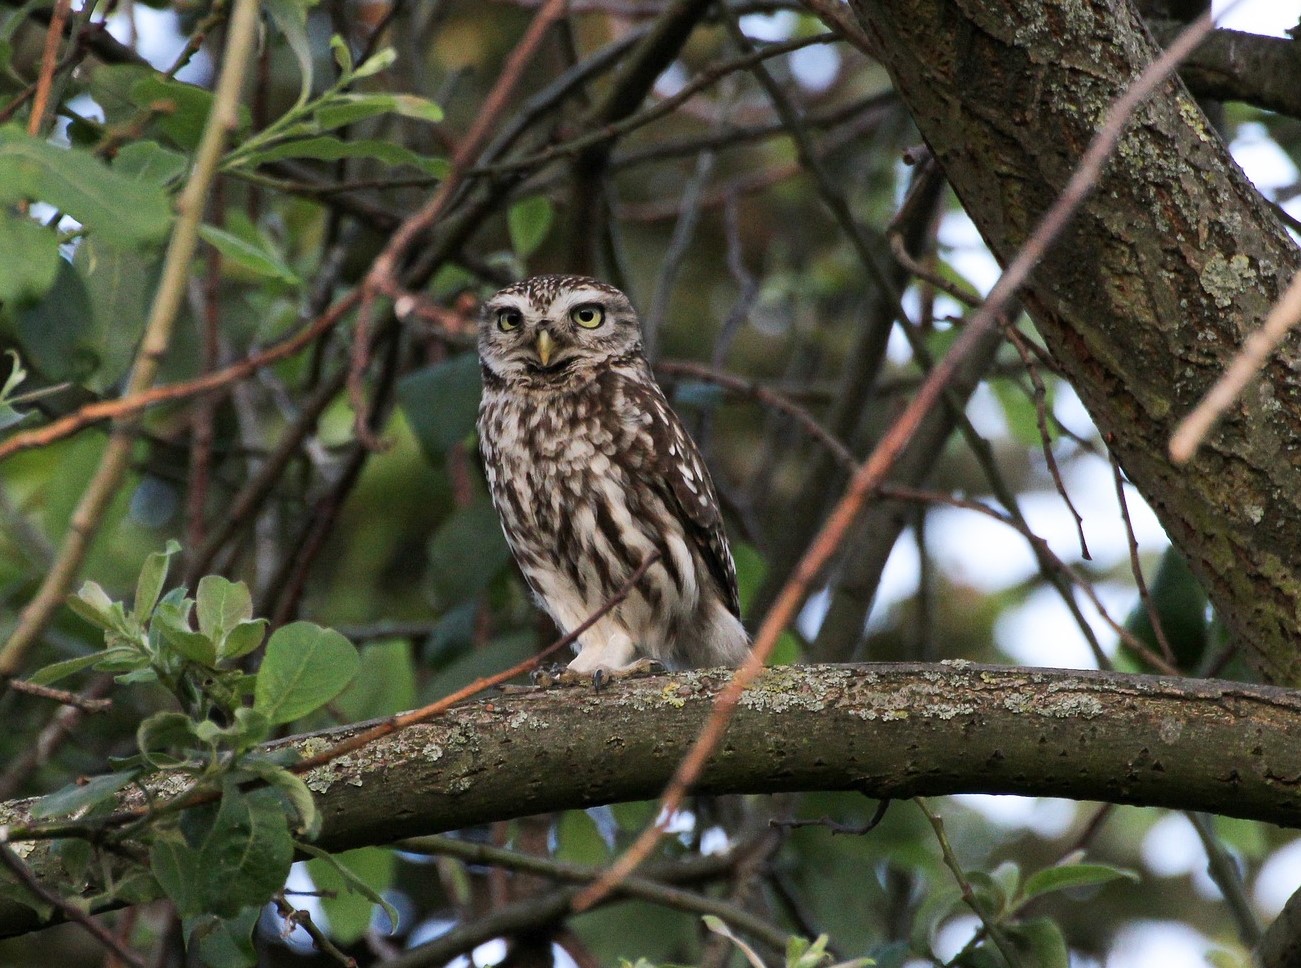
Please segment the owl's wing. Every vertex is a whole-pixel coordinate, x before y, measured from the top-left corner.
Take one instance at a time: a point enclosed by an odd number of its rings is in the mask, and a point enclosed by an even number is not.
[[[652,443],[650,463],[657,473],[653,485],[661,489],[670,507],[675,508],[717,583],[731,612],[740,618],[740,606],[735,567],[724,528],[717,497],[711,477],[699,450],[657,385],[651,383],[642,401],[651,418],[648,428]]]

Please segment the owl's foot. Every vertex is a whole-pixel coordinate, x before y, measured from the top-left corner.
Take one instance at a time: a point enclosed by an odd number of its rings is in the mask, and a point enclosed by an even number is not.
[[[561,686],[589,686],[595,691],[599,691],[611,682],[631,678],[658,675],[666,671],[665,666],[657,660],[645,658],[614,669],[601,666],[589,671],[554,665],[539,667],[530,675],[534,686],[546,689]]]
[[[627,679],[660,675],[666,672],[666,666],[657,660],[649,658],[643,658],[628,665],[614,669],[598,668],[592,672],[591,680],[594,691],[598,691],[610,682]]]

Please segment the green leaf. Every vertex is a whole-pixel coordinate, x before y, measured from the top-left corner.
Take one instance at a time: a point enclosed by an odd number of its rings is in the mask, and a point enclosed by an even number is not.
[[[278,763],[260,757],[250,756],[243,759],[241,767],[255,774],[286,797],[298,817],[297,834],[313,840],[320,833],[321,821],[312,793],[300,776],[291,772]]]
[[[284,36],[298,63],[301,79],[301,83],[298,104],[306,103],[311,93],[313,77],[313,59],[310,41],[307,32],[307,10],[310,5],[299,0],[264,0],[263,9]]]
[[[110,246],[94,236],[80,240],[72,261],[85,293],[83,306],[88,306],[87,319],[77,325],[85,331],[80,341],[98,359],[95,368],[83,378],[84,384],[94,391],[107,394],[115,388],[126,373],[135,356],[148,314],[150,295],[156,286],[160,263],[157,254]]]
[[[0,897],[31,909],[41,921],[48,920],[55,910],[54,906],[37,896],[24,884],[18,881],[14,874],[5,867],[0,867]]]
[[[169,752],[174,749],[183,750],[188,747],[193,747],[196,741],[196,725],[186,714],[170,711],[161,711],[151,715],[141,722],[136,731],[137,744],[145,760],[155,767],[164,769],[175,768],[190,759],[184,752],[174,755]]]
[[[161,594],[169,566],[170,558],[180,551],[180,544],[174,540],[169,540],[162,552],[155,552],[147,556],[138,578],[135,599],[132,613],[137,621],[143,623],[153,610]]]
[[[73,783],[39,799],[31,808],[32,818],[41,819],[70,815],[108,799],[131,783],[137,776],[136,770],[97,776],[83,783]]]
[[[266,715],[272,725],[292,721],[327,703],[346,687],[356,673],[359,663],[358,651],[343,635],[301,620],[282,627],[271,636],[257,679],[254,696],[254,707]]]
[[[237,625],[252,618],[252,601],[248,586],[243,582],[232,582],[219,575],[207,575],[200,580],[196,596],[196,613],[199,629],[204,634],[216,641]]]
[[[372,158],[393,166],[410,165],[434,176],[445,176],[449,166],[445,159],[425,156],[394,142],[371,139],[360,139],[345,141],[330,134],[289,140],[252,152],[242,160],[245,165],[252,166],[290,158],[309,158],[327,161],[359,157]]]
[[[85,581],[79,591],[66,600],[70,609],[89,622],[104,630],[109,631],[115,628],[114,603],[101,586],[92,581]]]
[[[1034,399],[1026,393],[1024,389],[1011,379],[997,379],[988,382],[1000,404],[1010,432],[1017,442],[1027,447],[1042,448],[1042,439]],[[1048,392],[1043,405],[1050,413],[1052,404],[1051,386],[1046,386]],[[1051,435],[1055,426],[1048,420],[1048,428]]]
[[[188,811],[179,826],[157,829],[149,856],[153,873],[182,916],[212,913],[222,917],[235,917],[247,906],[264,904],[283,885],[293,859],[293,844],[277,792],[264,788],[245,793],[231,780],[224,785],[220,805],[216,810],[200,808]]]
[[[7,306],[24,306],[35,302],[45,295],[53,285],[60,262],[57,232],[13,211],[5,211],[0,219],[0,250],[6,254],[0,262],[0,301]]]
[[[264,618],[250,621],[243,621],[236,625],[218,645],[218,659],[224,661],[234,660],[250,653],[258,648],[265,637],[269,622]]]
[[[1005,926],[1004,931],[1014,946],[1026,956],[1026,963],[1037,968],[1069,968],[1070,960],[1066,944],[1060,930],[1054,922],[1045,917]]]
[[[390,46],[377,51],[369,58],[356,67],[351,74],[351,80],[357,80],[364,79],[375,75],[390,67],[397,59],[397,52]]]
[[[1126,879],[1136,882],[1140,879],[1137,873],[1127,869],[1101,864],[1075,864],[1071,865],[1049,867],[1037,871],[1026,880],[1020,900],[1022,904],[1047,893],[1101,884],[1120,879]]]
[[[113,161],[113,170],[129,176],[143,183],[166,187],[176,183],[187,170],[188,160],[184,154],[167,148],[155,141],[141,140],[129,143],[120,149]]]
[[[88,293],[80,273],[68,262],[56,255],[53,266],[54,280],[50,292],[39,302],[18,306],[15,315],[16,335],[30,363],[48,379],[82,382],[96,374],[102,363],[102,334],[97,331]]]
[[[333,34],[330,39],[330,48],[343,76],[348,78],[353,75],[354,62],[351,51],[346,41],[339,34]]]
[[[544,196],[539,195],[524,199],[511,206],[507,215],[509,233],[515,254],[521,259],[526,259],[538,248],[548,235],[553,219],[554,212],[551,202]]]
[[[156,607],[150,629],[156,631],[162,639],[184,658],[210,668],[215,667],[217,654],[215,642],[208,636],[192,630],[189,626],[185,610],[165,602]]]
[[[476,353],[465,353],[413,373],[401,379],[398,385],[398,398],[412,431],[429,458],[440,461],[450,447],[465,440],[475,429],[481,390],[480,365]]]
[[[114,171],[86,151],[59,148],[12,125],[0,126],[0,202],[43,201],[71,216],[100,238],[115,245],[132,246],[161,242],[171,226],[172,214],[169,197],[162,189]]]
[[[58,662],[39,669],[31,675],[28,681],[37,685],[49,685],[77,672],[95,665],[103,660],[108,656],[110,652],[98,652]],[[130,653],[130,650],[109,650]]]
[[[373,906],[378,905],[383,909],[389,920],[389,933],[396,932],[398,924],[398,911],[379,893],[391,885],[396,865],[394,853],[391,849],[376,847],[361,848],[338,855],[333,855],[311,845],[299,843],[298,848],[313,858],[307,865],[314,884],[327,895],[322,898],[322,904],[329,919],[332,937],[344,944],[350,944],[363,936],[371,924]]]
[[[257,964],[257,956],[253,941],[253,932],[262,911],[262,905],[252,905],[233,917],[219,918],[208,913],[182,919],[183,933],[191,950],[197,948],[198,960],[207,968],[251,968]]]
[[[430,579],[441,603],[447,605],[467,601],[483,591],[510,561],[510,552],[503,535],[497,514],[487,498],[481,498],[467,507],[457,509],[436,531],[429,544]]]
[[[379,93],[347,93],[333,96],[316,110],[314,118],[319,130],[327,131],[382,114],[392,113],[437,124],[443,120],[443,111],[437,104],[416,96]]]
[[[1198,669],[1212,640],[1207,612],[1207,595],[1191,571],[1184,556],[1173,546],[1168,546],[1163,553],[1155,574],[1149,580],[1149,599],[1180,669],[1192,673]],[[1160,654],[1160,648],[1147,606],[1144,602],[1138,601],[1126,620],[1125,626],[1153,652]],[[1128,654],[1133,653],[1122,639],[1119,647]],[[1142,669],[1147,663],[1140,656],[1133,656]]]
[[[337,699],[336,705],[346,719],[353,722],[390,715],[413,708],[416,704],[415,666],[410,642],[401,639],[371,643],[361,650],[359,673],[350,685]]]
[[[207,224],[199,226],[199,235],[220,252],[225,259],[258,276],[276,280],[291,286],[299,286],[301,281],[295,272],[281,260],[277,254],[249,242],[229,232]]]
[[[182,148],[188,150],[197,148],[211,108],[213,97],[211,92],[198,86],[164,78],[158,74],[150,72],[129,85],[129,98],[137,108],[153,109],[165,108],[157,122],[160,130]],[[123,80],[129,80],[138,70],[127,64],[113,69],[124,73]]]

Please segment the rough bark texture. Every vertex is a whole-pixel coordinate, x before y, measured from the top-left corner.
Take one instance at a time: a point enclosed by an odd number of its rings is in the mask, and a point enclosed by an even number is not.
[[[1299,457],[1301,339],[1290,338],[1188,468],[1176,469],[1166,458],[1166,442],[1175,423],[1204,393],[1301,264],[1298,251],[1229,156],[1178,79],[1163,86],[1131,122],[1098,187],[1034,276],[1024,301],[1048,344],[1130,476],[1188,558],[1227,624],[1259,671],[1277,683],[1301,682],[1298,621],[1301,614],[1301,464]],[[859,18],[882,52],[900,94],[976,225],[1000,261],[1009,261],[1066,182],[1115,98],[1156,54],[1156,46],[1125,0],[1011,0],[996,4],[971,0],[853,0]]]
[[[925,665],[802,666],[769,669],[744,696],[723,747],[707,768],[699,789],[717,793],[843,790],[890,798],[970,792],[1051,796],[1192,809],[1301,827],[1301,743],[1301,694],[1277,688],[1217,681],[980,666],[961,662]],[[336,850],[533,814],[657,796],[704,723],[727,674],[703,671],[619,683],[596,695],[585,687],[532,692],[466,704],[438,720],[405,730],[307,775],[325,821],[319,845]],[[40,926],[32,911],[0,900],[0,937]],[[354,727],[289,740],[305,754],[316,753],[355,731]],[[39,876],[58,883],[61,871],[40,843],[25,858]],[[24,822],[30,800],[0,804],[0,824]]]

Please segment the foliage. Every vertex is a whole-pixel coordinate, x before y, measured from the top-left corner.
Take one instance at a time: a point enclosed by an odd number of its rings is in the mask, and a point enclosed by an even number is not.
[[[113,675],[118,684],[162,686],[180,710],[163,710],[146,717],[136,728],[137,755],[114,758],[115,772],[86,783],[76,782],[38,800],[30,811],[35,819],[96,816],[127,788],[143,792],[147,810],[129,832],[96,838],[99,850],[126,851],[132,844],[148,850],[148,871],[185,921],[185,935],[213,964],[253,964],[250,935],[257,913],[284,884],[300,837],[310,840],[320,831],[320,818],[309,790],[282,755],[260,749],[276,725],[299,719],[334,699],[353,679],[360,665],[356,650],[343,636],[305,621],[284,625],[271,634],[256,672],[245,671],[240,662],[262,647],[267,621],[253,618],[248,586],[216,575],[204,576],[193,599],[182,586],[163,593],[170,559],[181,550],[174,541],[165,550],[148,556],[138,578],[133,606],[112,599],[97,583],[87,581],[69,603],[73,611],[104,633],[104,650],[48,666],[32,674],[31,682],[46,686],[87,668]],[[137,874],[119,873],[86,901],[89,907],[138,896]],[[229,944],[220,958],[213,950],[217,937]],[[11,884],[11,897],[30,899]]]

